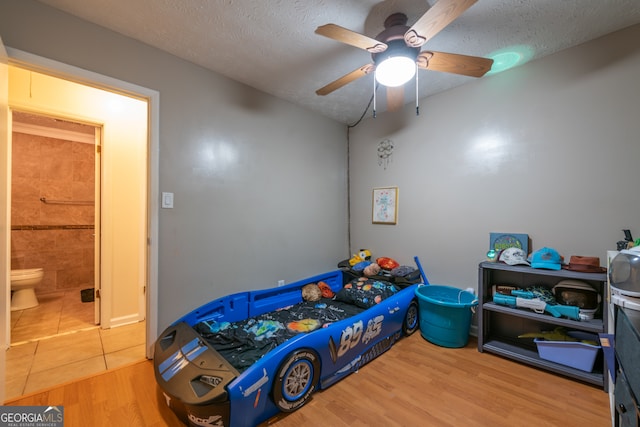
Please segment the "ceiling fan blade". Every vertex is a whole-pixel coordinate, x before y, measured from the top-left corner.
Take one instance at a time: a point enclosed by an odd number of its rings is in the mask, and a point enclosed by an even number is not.
[[[356,80],[370,73],[374,68],[373,64],[367,64],[345,75],[323,87],[317,90],[316,93],[318,95],[324,96],[342,87],[347,84]]]
[[[315,31],[316,33],[338,41],[367,51],[371,53],[377,53],[382,52],[387,49],[387,45],[377,40],[334,24],[325,24],[327,25],[319,26]]]
[[[478,0],[439,0],[406,32],[404,37],[407,44],[413,47],[420,47],[458,17]]]
[[[387,87],[386,95],[387,97],[387,111],[397,111],[401,109],[404,104],[404,86],[398,86],[396,87]]]
[[[493,59],[458,54],[428,51],[423,51],[418,55],[417,62],[419,68],[428,70],[445,72],[474,77],[481,77],[491,69],[493,63]]]

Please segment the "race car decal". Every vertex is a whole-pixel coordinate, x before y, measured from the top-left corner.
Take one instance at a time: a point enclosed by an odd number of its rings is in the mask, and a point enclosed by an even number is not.
[[[202,375],[199,377],[199,381],[203,383],[208,385],[213,388],[217,387],[223,380],[223,378],[218,376],[208,375]]]
[[[337,353],[338,359],[342,356],[350,349],[354,347],[358,344],[362,334],[363,328],[363,324],[362,319],[352,325],[345,328],[342,332],[340,339],[340,344]]]
[[[247,397],[257,390],[269,381],[269,376],[268,378],[267,372],[265,368],[263,368],[263,376],[256,382],[247,388],[246,390],[242,391],[243,397]],[[239,388],[242,390],[242,387]]]
[[[331,359],[334,364],[336,363],[337,359],[337,349],[336,345],[331,336],[329,336],[329,343],[328,343]]]
[[[208,427],[212,426],[219,427],[223,427],[224,425],[223,421],[221,416],[217,415],[212,415],[206,418],[202,418],[195,415],[189,412],[188,417],[189,421],[194,425],[204,427]]]
[[[254,408],[257,408],[259,401],[261,393],[261,389],[258,389],[255,400],[254,401]]]
[[[183,346],[177,351],[159,365],[159,370],[164,380],[168,381],[182,369],[201,354],[207,349],[206,345],[197,338],[195,338]]]
[[[384,315],[379,315],[374,318],[368,320],[366,329],[363,333],[363,321],[361,320],[346,328],[341,332],[340,343],[336,353],[336,360],[345,354],[349,350],[357,346],[360,342],[367,344],[382,332],[382,323],[384,319]],[[330,343],[331,346],[332,341]]]
[[[170,396],[169,396],[164,392],[162,392],[163,396],[165,397],[166,405],[170,407],[171,400]]]
[[[336,371],[336,374],[343,374],[349,371],[353,368],[357,368],[358,365],[362,358],[363,357],[359,355],[357,357],[342,368],[340,370]]]
[[[381,333],[382,329],[382,322],[384,318],[383,314],[369,320],[367,325],[367,329],[362,339],[365,344],[368,344],[372,339],[376,337]]]

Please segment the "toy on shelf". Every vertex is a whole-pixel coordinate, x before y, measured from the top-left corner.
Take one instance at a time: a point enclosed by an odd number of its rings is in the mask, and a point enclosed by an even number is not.
[[[496,293],[493,297],[493,302],[497,304],[520,308],[528,308],[539,314],[546,312],[555,317],[565,316],[574,320],[580,320],[579,312],[579,308],[575,306],[556,305],[549,304],[539,297],[536,297],[534,293],[530,291],[518,290],[511,291],[512,296]]]

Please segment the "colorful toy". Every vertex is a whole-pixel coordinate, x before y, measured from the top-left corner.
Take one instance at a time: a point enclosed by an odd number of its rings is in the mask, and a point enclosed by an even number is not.
[[[371,264],[364,268],[363,273],[365,276],[370,277],[376,275],[380,272],[381,268],[380,267],[377,263],[371,263]]]
[[[493,295],[493,302],[497,304],[520,308],[527,308],[532,310],[537,313],[548,313],[555,317],[565,316],[574,320],[579,320],[579,308],[575,306],[571,306],[555,304],[549,304],[533,292],[529,291],[516,290],[511,292],[512,296],[497,294]]]
[[[376,259],[376,262],[382,269],[390,271],[394,269],[395,268],[399,267],[399,263],[393,259],[391,258],[385,257],[381,257]]]
[[[322,295],[323,298],[331,298],[335,295],[331,288],[327,283],[321,281],[317,283],[319,288],[320,288]]]
[[[357,271],[364,271],[368,266],[372,264],[372,262],[368,260],[366,261],[361,261],[352,266],[352,270]]]
[[[355,265],[361,262],[365,261],[369,261],[371,258],[371,252],[367,249],[360,249],[358,253],[354,254],[353,255],[351,259],[349,259],[349,265],[353,267]]]

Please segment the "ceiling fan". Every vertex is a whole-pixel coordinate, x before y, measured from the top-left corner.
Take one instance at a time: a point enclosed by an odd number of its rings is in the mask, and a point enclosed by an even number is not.
[[[473,77],[481,77],[491,69],[494,60],[486,58],[426,50],[420,51],[421,46],[434,36],[474,4],[478,0],[439,0],[409,28],[406,24],[408,17],[402,13],[393,13],[384,22],[384,30],[374,38],[355,32],[334,24],[327,24],[316,28],[316,33],[338,41],[371,52],[373,62],[362,66],[317,90],[315,94],[324,96],[374,71],[376,81],[387,87],[387,110],[392,111],[400,109],[404,103],[404,84],[416,75],[416,68],[451,73]],[[395,63],[399,68],[393,68]]]

